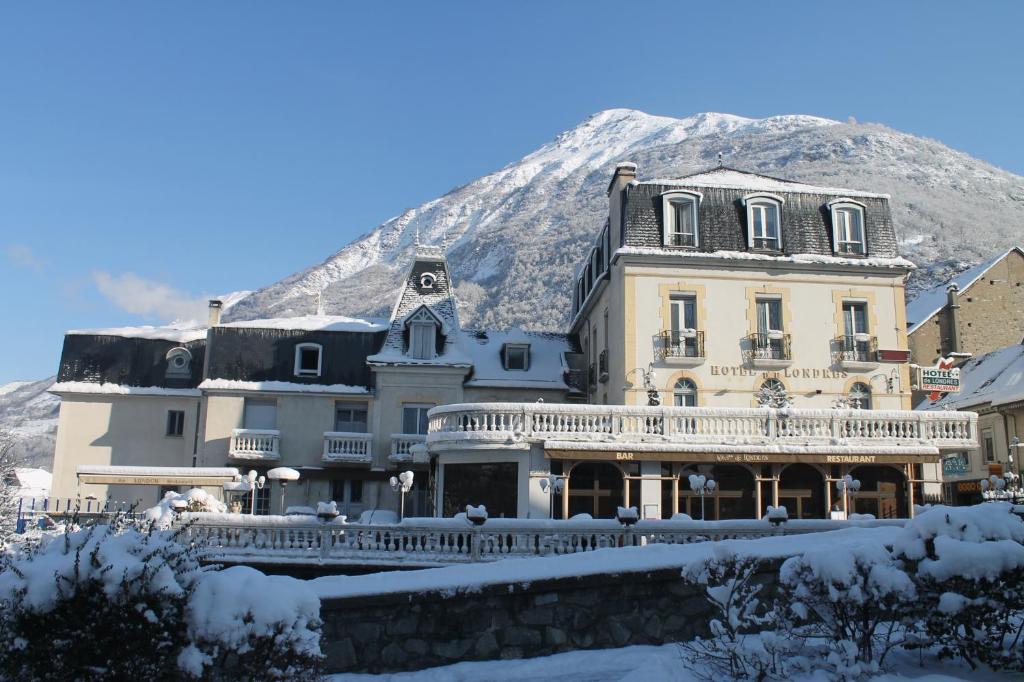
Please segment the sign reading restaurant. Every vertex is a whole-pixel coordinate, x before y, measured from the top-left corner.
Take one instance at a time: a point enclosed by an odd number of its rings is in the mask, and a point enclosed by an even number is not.
[[[960,391],[960,369],[950,367],[951,363],[941,362],[938,367],[921,367],[918,385],[919,390],[929,392],[947,393]]]
[[[633,452],[627,451],[547,448],[544,453],[551,459],[614,461],[675,461],[679,462],[754,463],[868,464],[901,464],[907,462],[909,455],[887,454],[860,454],[848,453],[836,454],[807,452],[795,453],[707,453],[656,451]],[[938,462],[938,454],[913,455],[914,460],[920,462]]]

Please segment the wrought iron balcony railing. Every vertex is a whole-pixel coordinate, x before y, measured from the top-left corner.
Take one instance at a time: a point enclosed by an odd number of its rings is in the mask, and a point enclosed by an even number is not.
[[[744,354],[748,360],[768,360],[787,361],[792,360],[791,345],[791,336],[784,333],[774,332],[758,333],[752,334],[746,337],[746,346],[744,350]]]
[[[668,330],[655,335],[655,354],[658,359],[683,358],[705,358],[704,343],[704,332],[697,330]]]
[[[851,362],[866,363],[875,361],[877,353],[877,338],[867,334],[842,335],[835,339],[836,353],[836,359],[840,362]]]

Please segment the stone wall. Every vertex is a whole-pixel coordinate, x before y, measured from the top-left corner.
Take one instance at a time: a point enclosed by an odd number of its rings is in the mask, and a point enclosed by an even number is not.
[[[594,649],[683,641],[708,634],[708,620],[713,616],[701,588],[685,583],[678,568],[644,572],[595,575],[533,582],[490,585],[473,592],[443,593],[397,593],[323,601],[321,611],[327,672],[386,672],[421,669],[461,661],[533,657],[580,649]],[[770,590],[775,590],[779,561],[765,561],[756,579]]]

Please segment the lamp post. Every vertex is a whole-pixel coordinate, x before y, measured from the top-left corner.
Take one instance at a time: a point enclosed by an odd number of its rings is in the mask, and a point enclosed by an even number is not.
[[[278,467],[268,471],[266,475],[268,479],[278,481],[280,488],[280,513],[283,515],[285,511],[285,495],[286,487],[289,481],[294,481],[300,479],[300,473],[294,469],[287,467]]]
[[[402,493],[401,494],[400,519],[404,519],[404,502],[405,496],[412,488],[414,480],[414,473],[411,471],[406,471],[399,474],[397,477],[393,476],[389,479],[392,490]]]
[[[849,496],[857,493],[861,487],[861,483],[858,479],[854,479],[851,475],[847,474],[840,479],[836,481],[836,486],[837,490],[843,497],[843,505],[848,521],[849,517]]]
[[[705,513],[705,496],[714,492],[717,486],[717,482],[703,475],[695,474],[691,474],[688,478],[691,490],[700,496],[701,502],[701,521],[706,520]]]
[[[539,480],[539,485],[542,491],[549,494],[549,518],[553,519],[554,507],[554,498],[555,494],[561,494],[564,489],[565,483],[564,479],[554,474],[551,474],[547,477]]]
[[[265,487],[266,477],[262,475],[257,475],[256,470],[250,470],[246,476],[242,478],[242,482],[247,484],[249,486],[251,498],[251,508],[250,513],[255,516],[256,496],[256,490],[261,490]]]

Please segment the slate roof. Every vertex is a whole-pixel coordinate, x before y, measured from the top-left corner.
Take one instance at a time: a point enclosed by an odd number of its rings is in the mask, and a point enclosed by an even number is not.
[[[97,329],[96,333],[69,332],[65,337],[57,379],[57,383],[81,382],[99,384],[114,384],[124,386],[174,388],[195,388],[201,382],[206,348],[205,332],[201,339],[184,342],[162,338],[114,335]],[[166,376],[168,363],[167,352],[176,347],[185,347],[192,356],[189,376],[177,378]]]
[[[1015,402],[1024,401],[1024,345],[1019,344],[1002,348],[969,360],[960,368],[961,388],[960,393],[948,393],[935,403],[924,403],[916,409],[928,410],[961,409],[989,404],[996,406]]]
[[[746,209],[741,199],[750,193],[769,192],[782,198],[782,255],[807,254],[825,256],[841,255],[846,259],[858,257],[835,253],[833,246],[830,201],[848,196],[863,204],[867,252],[865,258],[895,258],[899,255],[887,195],[837,188],[818,187],[723,167],[678,179],[634,182],[626,186],[623,211],[624,223],[622,245],[630,247],[663,248],[662,193],[681,187],[699,189],[703,196],[698,208],[699,252],[748,252]]]
[[[1011,253],[1017,251],[1024,255],[1024,251],[1019,247],[1014,247],[992,258],[962,272],[949,280],[921,292],[906,306],[908,327],[908,333],[912,333],[944,308],[948,300],[947,289],[951,284],[956,284],[961,294],[981,278],[991,268]]]

